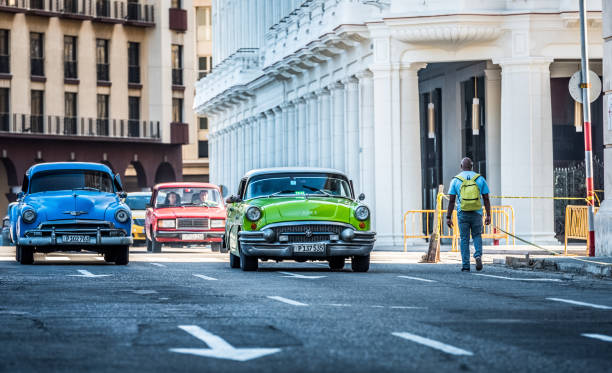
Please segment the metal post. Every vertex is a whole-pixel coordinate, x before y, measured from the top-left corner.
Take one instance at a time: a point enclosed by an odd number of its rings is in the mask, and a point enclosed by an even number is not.
[[[591,124],[590,111],[590,91],[589,66],[587,49],[586,18],[586,0],[579,0],[580,10],[581,53],[581,83],[582,93],[584,129],[585,165],[588,211],[588,223],[589,229],[587,245],[588,256],[595,256],[594,208],[594,184],[593,175],[592,152]]]

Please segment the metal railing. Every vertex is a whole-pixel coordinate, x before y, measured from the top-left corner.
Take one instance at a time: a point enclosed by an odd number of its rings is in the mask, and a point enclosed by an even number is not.
[[[19,114],[0,114],[0,133],[22,134],[26,135],[33,134],[51,135],[60,136],[87,136],[117,138],[127,138],[161,140],[160,121],[150,121],[115,119],[99,118],[87,118],[55,116],[50,115],[46,116],[39,115]]]
[[[587,242],[586,248],[589,248],[588,206],[584,205],[567,205],[565,211],[564,252],[567,256],[567,249],[568,239],[583,240]],[[595,213],[598,213],[599,208],[595,206]]]

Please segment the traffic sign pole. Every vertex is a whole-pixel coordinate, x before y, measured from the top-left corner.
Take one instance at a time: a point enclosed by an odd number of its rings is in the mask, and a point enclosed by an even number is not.
[[[588,209],[588,226],[589,230],[587,244],[588,256],[595,256],[595,242],[594,219],[594,203],[595,201],[593,175],[592,148],[591,127],[590,102],[590,91],[589,64],[587,49],[586,18],[586,7],[585,0],[579,0],[580,10],[581,55],[581,72],[582,80],[581,84],[582,92],[584,131],[585,165],[586,182]]]

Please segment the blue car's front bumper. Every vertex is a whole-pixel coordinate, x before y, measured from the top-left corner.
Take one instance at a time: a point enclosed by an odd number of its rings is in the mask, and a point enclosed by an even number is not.
[[[73,222],[62,222],[44,223],[33,229],[30,229],[24,232],[23,236],[18,237],[18,245],[25,246],[35,246],[39,247],[46,246],[71,247],[80,246],[113,246],[130,245],[134,242],[130,231],[114,226],[111,222],[95,221],[77,221]],[[79,236],[77,242],[73,241],[68,242],[67,240],[75,236]]]

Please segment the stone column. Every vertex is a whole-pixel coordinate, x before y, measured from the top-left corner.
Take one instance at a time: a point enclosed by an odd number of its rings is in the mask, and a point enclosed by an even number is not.
[[[283,117],[281,109],[278,107],[274,107],[274,116],[275,120],[274,125],[274,151],[273,164],[270,166],[276,167],[280,167],[282,164],[282,151],[283,140],[285,135],[282,127],[283,121]]]
[[[296,118],[297,126],[297,132],[295,137],[296,145],[295,149],[296,151],[296,157],[297,165],[302,166],[306,166],[307,154],[308,135],[307,130],[307,113],[306,102],[303,97],[297,100]]]
[[[489,68],[485,69],[485,112],[486,134],[487,182],[492,195],[499,195],[501,190],[501,158],[501,139],[500,135],[501,127],[501,71],[493,65]]]
[[[274,129],[275,123],[275,116],[274,111],[271,109],[266,112],[267,118],[266,129],[265,156],[266,156],[265,167],[272,167],[274,162],[275,146],[275,133]]]
[[[295,103],[291,102],[287,108],[287,164],[290,167],[297,166],[296,154],[295,123],[296,122],[295,117]]]
[[[344,85],[338,82],[330,85],[332,105],[332,136],[331,140],[332,158],[332,168],[342,171],[345,171],[345,149],[344,144],[345,138],[344,119],[345,115],[344,100]]]
[[[239,123],[238,130],[238,146],[236,150],[237,155],[238,159],[237,171],[235,177],[236,183],[238,182],[244,173],[245,157],[245,135],[244,137],[245,129],[245,120],[243,120]]]
[[[229,187],[228,182],[228,170],[230,161],[229,160],[229,155],[230,153],[229,148],[228,133],[228,129],[224,128],[222,135],[223,140],[222,145],[222,151],[223,155],[222,160],[222,177],[220,178],[221,182],[225,187]]]
[[[236,182],[235,177],[237,173],[237,163],[238,159],[237,152],[237,135],[236,137],[237,129],[237,123],[233,123],[228,134],[230,143],[230,164],[229,179],[227,184],[230,189],[230,193],[234,193],[236,188],[235,187]]]
[[[342,81],[345,87],[345,105],[346,109],[345,126],[345,150],[346,154],[345,167],[348,177],[353,180],[355,189],[360,190],[359,172],[360,154],[359,131],[359,81],[354,77],[350,77]]]
[[[280,107],[282,112],[282,124],[281,122],[282,131],[281,129],[283,135],[281,139],[281,166],[288,166],[288,144],[289,130],[288,126],[289,120],[289,109],[291,106],[291,104],[287,102],[283,102]]]
[[[264,119],[265,121],[265,116],[261,113],[256,116],[254,124],[254,131],[253,135],[254,141],[254,147],[252,155],[253,155],[253,168],[256,169],[262,167],[261,158],[261,138],[262,126]]]
[[[358,73],[356,76],[359,81],[359,107],[360,111],[359,120],[359,138],[361,151],[360,158],[360,175],[359,177],[361,189],[355,191],[358,194],[362,192],[366,195],[365,201],[372,211],[376,211],[375,206],[374,159],[374,103],[372,79],[372,73],[368,70]]]
[[[306,151],[307,157],[307,166],[314,167],[318,166],[320,154],[318,144],[319,144],[318,127],[318,102],[317,97],[314,93],[310,93],[305,96],[308,110],[308,143]]]
[[[319,166],[324,167],[332,167],[331,156],[331,138],[332,134],[331,129],[330,102],[330,92],[326,87],[316,92],[318,97],[319,105],[319,124],[318,126],[320,159]]]
[[[550,88],[550,73],[549,66],[553,59],[542,57],[513,59],[498,61],[502,68],[501,97],[501,194],[507,196],[553,196],[553,165],[552,118]],[[532,242],[554,242],[554,207],[552,199],[504,199],[501,204],[511,204],[514,208],[516,219],[516,234]]]

